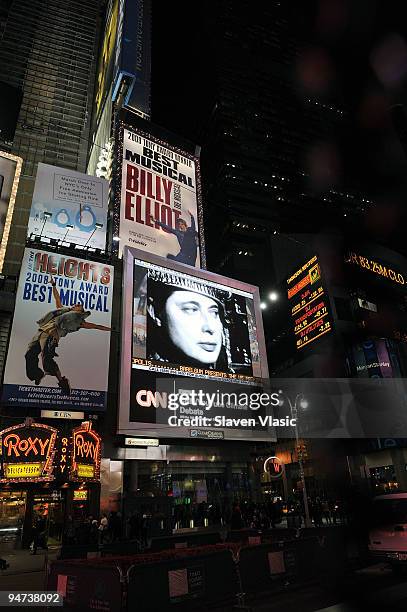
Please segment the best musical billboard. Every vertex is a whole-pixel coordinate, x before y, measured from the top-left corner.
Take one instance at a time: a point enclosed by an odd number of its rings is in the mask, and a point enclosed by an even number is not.
[[[136,128],[128,128],[122,125],[122,157],[120,211],[119,227],[115,236],[120,238],[118,253],[122,254],[124,247],[129,246],[165,257],[173,261],[199,267],[202,265],[202,219],[199,159],[164,142],[158,140]]]
[[[7,152],[0,151],[0,273],[2,272],[7,245],[13,214],[15,201],[22,165],[22,159]]]
[[[27,231],[29,237],[38,236],[56,240],[60,243],[69,243],[104,250],[106,246],[106,235],[108,196],[109,185],[107,180],[74,171],[45,164],[39,162]]]
[[[248,394],[260,390],[268,374],[258,288],[205,271],[191,268],[138,250],[125,248],[124,255],[121,382],[120,398],[119,433],[129,433],[149,427],[149,434],[181,437],[194,435],[187,429],[168,427],[168,410],[165,402],[155,401],[172,389],[193,391],[206,390]],[[216,405],[218,415],[226,417],[239,414],[239,407],[230,405]]]
[[[113,267],[105,264],[36,249],[26,248],[22,264],[3,384],[3,401],[10,405],[46,408],[97,410],[104,409],[107,395],[113,280]]]

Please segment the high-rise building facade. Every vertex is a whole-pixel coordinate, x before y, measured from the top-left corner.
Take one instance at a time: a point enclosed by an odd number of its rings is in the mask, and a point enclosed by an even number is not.
[[[90,0],[85,3],[75,0],[68,2],[61,0],[16,0],[2,12],[2,37],[0,41],[0,81],[23,91],[23,96],[14,139],[9,151],[23,158],[24,162],[6,256],[4,271],[8,275],[18,272],[26,239],[27,225],[37,166],[41,162],[81,171],[85,171],[96,61],[99,20],[100,0]]]
[[[167,78],[154,79],[154,70],[165,73],[164,61],[157,52],[153,64],[153,119],[183,133],[202,145],[202,166],[204,197],[207,215],[208,267],[228,275],[251,281],[263,287],[271,282],[271,241],[274,233],[302,231],[314,232],[329,225],[337,226],[359,217],[372,201],[355,186],[349,190],[340,180],[337,153],[332,143],[335,136],[347,123],[347,114],[338,95],[334,99],[305,95],[300,61],[302,40],[289,6],[280,2],[258,3],[223,1],[202,5],[200,17],[194,21],[194,34],[188,37],[188,24],[192,18],[184,2],[178,14],[185,16],[173,38],[180,51],[193,45],[191,58],[184,68],[194,84],[189,87],[183,78],[170,91]],[[161,8],[153,16],[155,33],[165,21]],[[168,92],[168,105],[163,103],[165,87]]]

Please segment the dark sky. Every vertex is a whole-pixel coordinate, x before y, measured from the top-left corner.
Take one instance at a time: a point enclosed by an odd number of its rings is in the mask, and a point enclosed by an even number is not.
[[[299,44],[300,52],[292,67],[292,74],[297,84],[299,95],[312,97],[328,104],[333,102],[346,111],[346,120],[331,136],[331,144],[338,159],[344,186],[357,185],[374,197],[378,205],[376,212],[370,214],[366,224],[390,235],[405,222],[405,203],[407,196],[407,117],[403,106],[407,83],[407,24],[403,12],[403,3],[374,0],[283,0],[280,5],[292,34]],[[170,3],[153,3],[153,120],[191,139],[199,140],[199,131],[207,120],[210,101],[206,87],[216,71],[216,56],[206,55],[211,47],[211,30],[201,27],[203,20],[195,4],[184,0],[176,0]],[[248,21],[254,18],[250,13],[250,3],[245,0],[232,0],[234,9],[246,7]],[[202,9],[208,13],[225,0],[206,0]],[[270,59],[266,55],[262,59],[265,63]]]
[[[317,2],[297,2],[292,15],[297,15],[296,28],[299,35],[303,35],[304,48],[300,62],[308,66],[308,74],[313,72],[312,65],[319,69],[313,71],[325,76],[313,81],[311,76],[309,85],[322,99],[331,97],[341,99],[348,114],[348,121],[336,138],[344,174],[350,182],[356,181],[367,188],[375,197],[379,208],[366,219],[369,230],[375,226],[383,232],[394,230],[404,225],[406,219],[405,204],[407,192],[407,121],[405,109],[407,78],[407,30],[403,3],[372,0],[321,0]]]

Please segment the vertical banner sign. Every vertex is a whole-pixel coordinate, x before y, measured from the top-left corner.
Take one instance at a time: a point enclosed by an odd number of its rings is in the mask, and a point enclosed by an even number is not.
[[[98,481],[100,477],[101,451],[101,438],[99,434],[93,430],[91,422],[85,422],[73,430],[72,453],[71,463],[70,480],[74,480]]]
[[[6,152],[0,151],[0,273],[2,272],[4,260],[13,214],[15,201],[22,165],[22,159]]]
[[[3,401],[10,405],[48,408],[96,410],[105,408],[107,392],[113,282],[113,268],[109,265],[35,249],[26,249],[22,263],[3,386]]]
[[[134,129],[124,128],[123,145],[120,220],[120,255],[125,245],[165,257],[169,260],[201,267],[201,248],[202,240],[200,186],[198,158],[178,150],[166,143],[160,143]]]
[[[74,171],[39,163],[37,173],[28,227],[28,236],[39,236],[56,240],[60,243],[72,243],[79,246],[85,246],[105,250],[106,242],[107,209],[108,203],[108,181]]]
[[[124,101],[125,106],[135,109],[145,118],[149,117],[151,112],[150,105],[151,73],[151,18],[152,4],[151,0],[120,0],[119,14],[117,30],[116,48],[114,72],[114,81],[112,98],[115,102],[125,80],[126,85]]]
[[[109,6],[107,10],[107,16],[101,51],[100,55],[97,79],[95,102],[96,108],[96,121],[99,121],[107,94],[110,88],[113,77],[114,65],[114,59],[117,31],[119,7],[119,0],[110,0]]]
[[[287,279],[287,292],[290,308],[290,312],[293,323],[297,350],[301,349],[311,344],[332,330],[332,321],[329,310],[329,301],[322,282],[320,265],[317,256],[315,255]]]

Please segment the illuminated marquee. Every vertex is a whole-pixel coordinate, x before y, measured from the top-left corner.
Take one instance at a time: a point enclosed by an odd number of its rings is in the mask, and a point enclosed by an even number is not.
[[[86,501],[88,498],[88,492],[87,490],[77,489],[79,490],[74,490],[73,495],[73,501]]]
[[[15,203],[22,167],[23,159],[4,151],[0,151],[0,158],[1,192],[2,202],[8,201],[7,209],[5,215],[0,210],[0,274],[3,270],[4,260],[6,251],[12,222]]]
[[[70,480],[100,480],[101,447],[101,437],[96,432],[92,430],[92,422],[85,422],[73,430],[72,449],[71,465]]]
[[[35,423],[28,419],[23,425],[12,426],[0,432],[0,443],[2,463],[2,476],[0,482],[44,481],[50,481],[55,479],[53,472],[53,466],[55,451],[55,444],[57,436],[57,430],[47,425]]]
[[[391,268],[372,259],[350,251],[345,257],[345,263],[353,264],[376,275],[387,279],[399,285],[405,285],[406,281],[402,273],[396,271]]]
[[[321,279],[321,271],[316,254],[287,279],[287,295],[291,305],[291,314],[294,326],[294,333],[296,337],[296,347],[298,350],[310,344],[332,330],[332,325],[329,315],[328,302]]]

